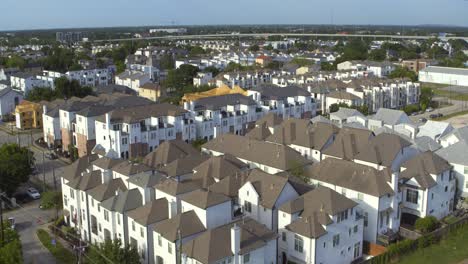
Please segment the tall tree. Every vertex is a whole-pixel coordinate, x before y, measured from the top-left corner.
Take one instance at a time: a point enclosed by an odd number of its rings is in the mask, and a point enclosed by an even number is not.
[[[33,153],[26,148],[13,143],[14,144],[3,144],[0,148],[0,191],[3,191],[7,193],[7,195],[12,195],[20,185],[28,181],[34,165],[34,158]]]
[[[106,240],[105,242],[97,246],[98,247],[92,246],[88,256],[92,263],[109,263],[110,260],[114,263],[139,264],[140,262],[140,257],[138,252],[136,248],[132,246],[128,245],[123,247],[120,240]]]

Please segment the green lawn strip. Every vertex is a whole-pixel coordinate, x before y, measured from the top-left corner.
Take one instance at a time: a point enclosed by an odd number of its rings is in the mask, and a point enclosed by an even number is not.
[[[57,260],[59,263],[68,264],[72,264],[76,263],[76,259],[72,252],[71,252],[65,248],[64,247],[60,242],[56,241],[56,246],[52,245],[51,241],[52,239],[48,232],[42,229],[38,229],[40,230],[37,230],[37,235],[42,244],[43,244]]]
[[[437,121],[441,121],[449,119],[453,117],[464,115],[468,114],[468,110],[464,110],[466,111],[462,111],[458,112],[443,116],[438,118],[434,118],[433,120]]]
[[[468,94],[464,93],[459,93],[451,91],[442,90],[438,89],[434,89],[434,94],[439,96],[446,97],[450,99],[464,101],[468,101]]]
[[[432,245],[426,248],[417,250],[415,253],[409,254],[405,257],[401,257],[399,264],[437,264],[441,263],[448,264],[456,264],[465,259],[468,258],[468,225],[466,225],[453,233],[449,234],[447,238],[440,241],[440,243]]]

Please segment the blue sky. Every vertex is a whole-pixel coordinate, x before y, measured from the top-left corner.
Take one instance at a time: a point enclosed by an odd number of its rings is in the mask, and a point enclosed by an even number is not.
[[[178,24],[324,24],[330,24],[332,15],[334,24],[394,24],[401,25],[436,24],[468,26],[468,0],[321,0],[179,0],[28,0],[0,0],[0,30],[84,27],[129,26],[150,25],[167,25],[174,21]]]

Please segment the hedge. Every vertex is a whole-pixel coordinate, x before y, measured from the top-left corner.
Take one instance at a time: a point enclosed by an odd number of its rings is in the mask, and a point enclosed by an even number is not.
[[[76,259],[75,257],[70,251],[63,247],[63,246],[60,242],[56,241],[56,245],[52,245],[51,239],[52,241],[52,239],[48,232],[42,229],[38,229],[37,231],[37,235],[42,244],[43,244],[57,260],[59,263],[68,264],[72,264],[76,263]]]

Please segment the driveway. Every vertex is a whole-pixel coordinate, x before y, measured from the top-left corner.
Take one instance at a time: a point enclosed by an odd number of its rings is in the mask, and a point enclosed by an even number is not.
[[[39,201],[34,201],[27,204],[23,205],[24,209],[21,208],[5,213],[5,218],[14,217],[16,222],[16,228],[20,236],[22,247],[24,263],[27,264],[44,264],[57,263],[54,257],[50,253],[42,244],[37,237],[36,232],[39,228],[48,228],[43,224],[56,215],[54,210],[43,210],[39,209]]]

